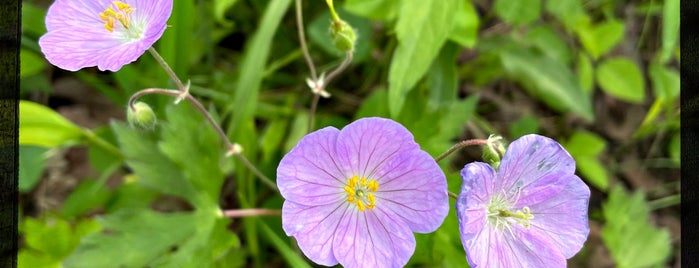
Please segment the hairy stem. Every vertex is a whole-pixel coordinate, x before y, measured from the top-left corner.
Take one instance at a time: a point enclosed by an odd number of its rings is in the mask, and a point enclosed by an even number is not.
[[[172,69],[165,61],[159,53],[152,47],[151,46],[148,50],[155,59],[161,66],[166,72],[170,78],[170,79],[174,81],[177,87],[180,92],[187,92],[188,88],[184,86],[184,85]]]
[[[237,209],[233,210],[224,210],[223,213],[225,217],[232,218],[236,218],[252,216],[277,216],[281,215],[281,211],[279,210],[267,209]]]
[[[438,158],[435,158],[436,162],[438,162],[457,150],[468,146],[479,145],[487,145],[487,140],[479,139],[474,139],[470,140],[465,140],[458,143],[453,146],[445,152],[437,157]]]
[[[309,52],[307,46],[305,38],[305,32],[303,22],[303,18],[301,0],[295,0],[296,16],[296,20],[298,32],[299,40],[304,57],[307,63],[309,69],[311,73],[311,79],[316,82],[317,79],[317,75],[315,67]]]

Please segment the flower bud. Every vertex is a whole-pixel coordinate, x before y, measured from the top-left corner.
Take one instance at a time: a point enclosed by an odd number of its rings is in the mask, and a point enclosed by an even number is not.
[[[343,52],[352,52],[354,49],[356,38],[355,30],[346,22],[342,20],[332,20],[330,28],[331,36],[335,45],[337,49]]]
[[[483,160],[490,164],[496,171],[499,166],[501,160],[506,150],[505,146],[505,142],[504,142],[502,137],[497,135],[490,135],[487,141],[487,143],[483,150]]]
[[[137,102],[133,105],[133,109],[130,107],[127,108],[127,119],[131,126],[139,129],[148,130],[152,130],[157,123],[157,118],[155,114],[148,104],[141,102]]]

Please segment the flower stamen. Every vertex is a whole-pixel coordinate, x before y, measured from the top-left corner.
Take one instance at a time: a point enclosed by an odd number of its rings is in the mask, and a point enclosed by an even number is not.
[[[360,211],[364,211],[366,209],[372,209],[375,207],[376,201],[375,197],[373,193],[377,191],[379,186],[377,181],[373,180],[368,180],[364,177],[360,178],[356,175],[347,180],[347,184],[344,188],[344,190],[347,195],[347,202],[355,204]]]
[[[120,1],[113,1],[111,5],[106,8],[105,11],[99,14],[100,19],[105,22],[105,29],[110,32],[114,32],[115,21],[120,23],[124,29],[128,29],[130,24],[130,20],[129,16],[132,12],[137,10],[128,4]]]

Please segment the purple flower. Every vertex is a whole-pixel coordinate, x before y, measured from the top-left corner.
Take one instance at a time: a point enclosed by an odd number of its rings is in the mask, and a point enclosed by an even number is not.
[[[282,210],[282,226],[287,235],[296,237],[299,246],[308,258],[319,264],[329,266],[339,263],[346,267],[400,267],[407,263],[414,251],[416,243],[413,232],[428,233],[438,229],[448,212],[448,196],[445,176],[432,157],[420,149],[410,132],[401,125],[391,120],[379,118],[364,118],[356,121],[339,130],[332,127],[327,127],[306,135],[281,161],[277,170],[277,184],[285,200]]]
[[[42,51],[51,63],[63,69],[76,71],[82,68],[96,66],[101,70],[117,71],[123,66],[136,60],[161,37],[166,27],[166,23],[172,11],[173,0],[125,0],[121,1],[101,0],[57,0],[49,7],[46,19],[47,33],[40,38],[39,43]]]
[[[576,161],[556,142],[540,135],[526,135],[513,142],[506,151],[497,172],[487,164],[478,162],[467,164],[462,170],[463,183],[456,207],[458,217],[460,224],[461,240],[466,251],[468,261],[472,267],[566,267],[566,260],[575,255],[581,248],[589,233],[588,218],[588,203],[591,190],[574,174]]]

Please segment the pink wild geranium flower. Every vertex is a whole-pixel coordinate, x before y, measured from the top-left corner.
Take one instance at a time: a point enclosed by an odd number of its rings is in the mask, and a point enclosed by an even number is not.
[[[173,0],[125,0],[121,1],[101,0],[56,0],[48,9],[46,20],[47,33],[40,38],[39,44],[48,61],[61,68],[72,71],[76,71],[82,68],[96,66],[101,70],[117,71],[123,66],[136,60],[161,37],[167,26],[166,23],[172,11]]]
[[[445,176],[433,158],[419,148],[410,132],[401,125],[391,120],[379,118],[364,118],[356,121],[339,130],[332,127],[326,127],[307,135],[282,159],[277,170],[277,181],[281,194],[285,199],[282,210],[282,226],[287,235],[295,237],[300,248],[309,259],[319,264],[329,266],[339,263],[346,267],[399,267],[405,265],[413,254],[416,244],[413,232],[424,233],[434,232],[442,223],[448,212],[447,186]]]
[[[589,233],[588,218],[588,204],[591,190],[575,174],[575,161],[559,144],[551,139],[537,135],[526,135],[513,142],[506,151],[497,172],[487,164],[479,162],[467,164],[461,172],[463,183],[456,207],[460,225],[461,239],[467,255],[467,259],[472,267],[566,267],[566,260],[575,255],[582,247]]]

